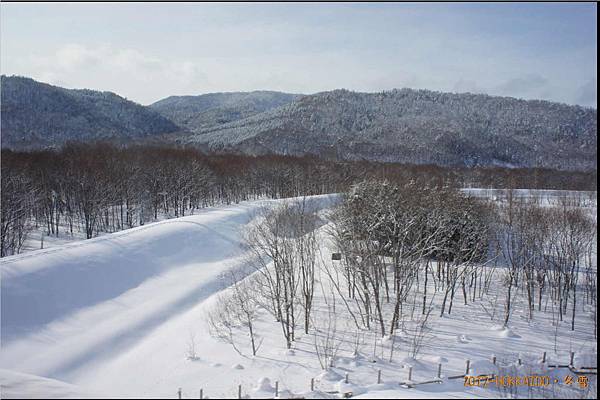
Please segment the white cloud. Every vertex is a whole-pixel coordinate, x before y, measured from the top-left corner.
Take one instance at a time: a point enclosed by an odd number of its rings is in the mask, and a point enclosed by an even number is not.
[[[182,84],[191,84],[196,81],[200,81],[204,82],[206,79],[206,74],[202,72],[197,64],[193,62],[187,61],[181,62],[171,62],[166,65],[165,70],[167,78],[172,79]]]
[[[148,103],[155,100],[157,89],[153,84],[163,89],[165,80],[172,92],[163,94],[164,96],[184,90],[192,86],[201,86],[206,83],[206,75],[197,63],[189,60],[167,60],[129,48],[120,48],[110,44],[102,44],[95,46],[87,46],[77,43],[69,43],[45,55],[33,54],[17,62],[23,74],[45,82],[70,88],[87,88],[112,91],[124,96]]]
[[[54,62],[57,67],[67,70],[72,70],[77,68],[88,67],[94,64],[98,57],[96,53],[88,49],[84,46],[76,44],[67,44],[56,51],[53,58],[48,62]]]
[[[126,72],[133,71],[144,73],[151,73],[160,70],[164,68],[164,62],[161,60],[153,57],[147,56],[136,50],[132,49],[121,49],[105,48],[98,60],[100,62],[106,62],[107,65],[113,67],[118,71]]]

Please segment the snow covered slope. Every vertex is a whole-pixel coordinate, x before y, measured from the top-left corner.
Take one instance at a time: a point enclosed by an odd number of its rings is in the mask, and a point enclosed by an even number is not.
[[[209,335],[205,316],[229,281],[225,275],[231,269],[252,272],[239,245],[241,231],[262,205],[274,205],[280,201],[263,201],[203,210],[202,214],[160,222],[90,240],[5,258],[0,261],[2,277],[2,348],[0,354],[0,398],[52,397],[177,398],[180,387],[182,398],[198,398],[200,388],[206,397],[236,398],[240,384],[244,395],[253,398],[273,398],[277,381],[281,397],[327,398],[340,397],[330,391],[351,391],[354,398],[496,398],[507,395],[509,389],[465,387],[463,380],[449,377],[465,373],[466,360],[470,360],[470,374],[546,375],[559,382],[536,392],[538,396],[566,398],[596,397],[596,375],[590,375],[589,389],[564,384],[569,369],[550,369],[547,364],[565,364],[573,350],[575,366],[596,366],[597,347],[592,310],[584,304],[573,332],[568,320],[555,324],[552,312],[538,311],[534,320],[529,320],[525,296],[517,291],[509,329],[499,325],[506,291],[500,278],[502,266],[491,272],[489,293],[466,304],[457,298],[451,314],[438,314],[443,296],[432,279],[426,284],[435,309],[417,355],[411,355],[411,343],[418,339],[410,328],[420,319],[424,286],[418,283],[405,303],[401,330],[382,338],[377,331],[357,330],[343,308],[334,313],[340,348],[330,369],[323,371],[315,353],[315,341],[322,339],[330,310],[326,303],[332,289],[324,271],[332,269],[331,252],[337,250],[328,233],[329,223],[318,228],[319,251],[313,309],[313,330],[307,334],[299,327],[291,350],[286,348],[279,323],[267,311],[260,310],[254,326],[261,351],[252,358],[244,331],[236,332],[240,355],[229,345]],[[319,196],[310,198],[314,206],[324,210],[336,196]],[[425,383],[435,378],[442,364],[442,382],[409,388],[399,382]],[[521,387],[516,397],[527,397],[528,387]],[[547,363],[539,363],[543,353],[547,351]],[[189,357],[192,346],[197,357]],[[491,363],[492,354],[497,360],[497,366]],[[350,383],[343,383],[346,372]],[[312,378],[315,390],[309,391]]]
[[[2,399],[25,398],[35,399],[56,398],[92,398],[96,397],[89,393],[84,392],[76,386],[56,380],[44,378],[33,375],[0,369],[0,396]]]
[[[0,368],[73,382],[85,372],[97,378],[96,369],[114,359],[121,357],[147,341],[162,340],[154,334],[159,329],[175,330],[184,341],[190,336],[184,323],[179,323],[181,317],[223,287],[222,275],[229,269],[244,267],[244,259],[239,246],[240,234],[243,227],[263,205],[271,205],[274,201],[262,201],[204,210],[201,214],[156,223],[86,241],[1,259],[2,350],[0,354]],[[149,363],[169,366],[168,360],[154,359],[151,353],[137,361],[133,365],[138,375]],[[317,196],[310,199],[316,207],[324,207],[334,200],[334,196]],[[122,393],[121,388],[104,387],[114,393]],[[175,352],[182,359],[185,348]],[[168,341],[158,347],[170,346]]]

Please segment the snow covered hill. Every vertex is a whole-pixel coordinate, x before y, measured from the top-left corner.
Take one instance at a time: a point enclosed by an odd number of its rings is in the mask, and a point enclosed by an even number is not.
[[[289,103],[302,97],[302,95],[270,91],[256,91],[248,92],[213,93],[195,96],[171,96],[151,104],[149,108],[155,110],[181,127],[191,132],[200,133],[204,130],[212,128],[231,122],[246,118]]]
[[[130,142],[140,139],[180,131],[179,127],[155,111],[110,92],[103,92],[85,89],[81,90],[68,89],[47,84],[23,77],[1,75],[1,116],[2,134],[1,143],[3,148],[20,149],[37,149],[51,147],[59,147],[70,141],[92,142],[99,140],[113,140],[117,142]]]
[[[597,113],[594,109],[536,100],[528,101],[513,98],[464,93],[460,94],[407,89],[395,90],[378,93],[362,93],[345,90],[336,90],[304,96],[288,104],[224,124],[169,137],[179,143],[204,147],[221,152],[238,151],[249,154],[270,154],[301,155],[308,154],[341,159],[423,164],[540,167],[573,170],[579,169],[590,170],[596,169]]]
[[[148,343],[166,339],[156,331],[170,332],[185,342],[189,337],[188,324],[200,317],[191,310],[202,305],[203,301],[223,288],[222,275],[229,269],[244,268],[244,259],[239,244],[241,229],[261,207],[273,201],[261,201],[232,206],[209,209],[198,215],[160,222],[81,242],[4,258],[1,263],[2,350],[0,356],[0,366],[6,369],[73,382],[87,375],[97,384],[98,370],[115,362],[137,348],[149,349]],[[143,358],[133,363],[131,371],[137,375],[147,366],[164,366],[166,375],[174,373],[167,359],[153,359],[153,349]],[[111,378],[95,392],[123,393],[128,388],[109,385]],[[317,207],[327,206],[334,196],[318,196],[311,199]],[[169,339],[157,346],[163,349],[179,345]],[[174,357],[184,359],[184,349],[172,348]],[[153,384],[145,395],[155,394]]]

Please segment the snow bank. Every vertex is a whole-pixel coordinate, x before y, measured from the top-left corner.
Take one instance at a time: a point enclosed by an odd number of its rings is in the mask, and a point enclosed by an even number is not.
[[[95,398],[96,396],[84,392],[77,386],[56,380],[33,375],[0,369],[0,396],[2,399],[25,398],[35,399],[60,398]]]

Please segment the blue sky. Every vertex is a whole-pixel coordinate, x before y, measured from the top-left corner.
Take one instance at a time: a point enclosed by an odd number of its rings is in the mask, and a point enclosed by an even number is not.
[[[97,3],[27,4],[1,3],[0,8],[0,67],[3,74],[23,75],[64,87],[109,90],[146,105],[170,95],[265,89],[299,93],[311,93],[339,88],[361,91],[376,91],[405,87],[457,92],[472,92],[528,98],[536,98],[597,107],[597,27],[596,4],[581,4],[508,4],[413,4],[355,3],[303,4]]]

